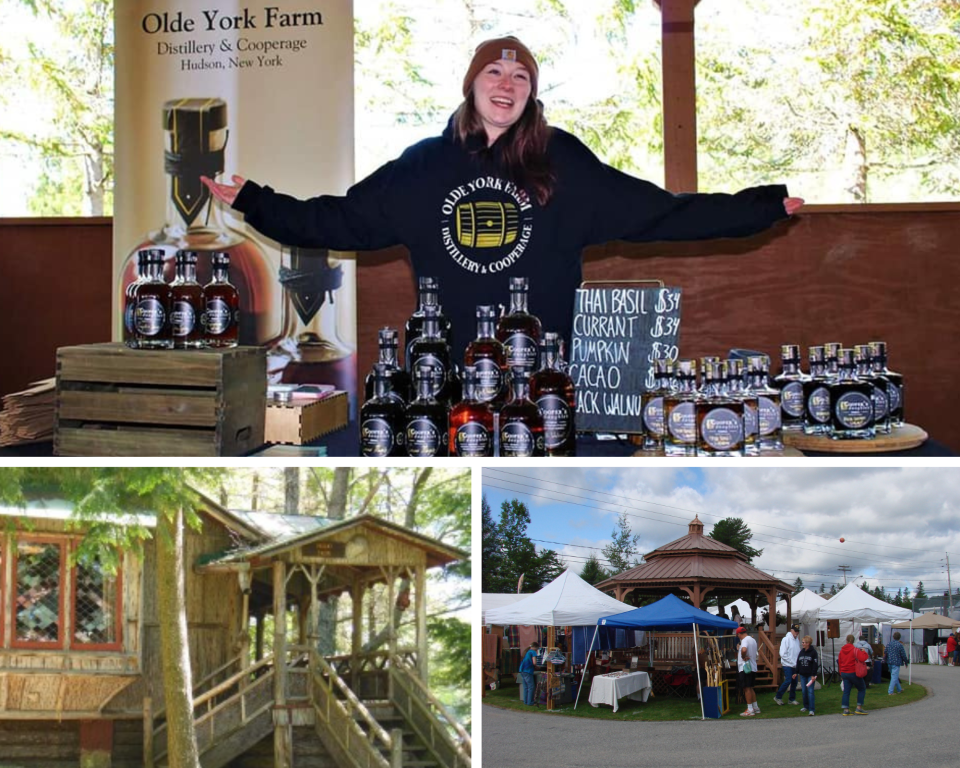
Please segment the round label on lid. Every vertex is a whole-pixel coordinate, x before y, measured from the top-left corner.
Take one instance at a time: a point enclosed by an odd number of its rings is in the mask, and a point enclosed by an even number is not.
[[[364,421],[361,426],[361,455],[367,457],[385,457],[390,454],[394,446],[395,438],[393,428],[387,420],[380,418],[372,418]]]
[[[838,399],[834,407],[834,413],[838,422],[847,429],[860,429],[869,427],[873,420],[873,403],[870,397],[860,392],[853,391],[842,394]]]
[[[743,422],[739,415],[730,409],[721,407],[710,410],[704,417],[701,428],[701,435],[705,443],[710,447],[716,450],[729,450],[741,448],[743,439]]]

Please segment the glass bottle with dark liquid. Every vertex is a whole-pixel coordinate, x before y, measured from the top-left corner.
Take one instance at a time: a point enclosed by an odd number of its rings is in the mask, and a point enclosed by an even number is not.
[[[367,375],[365,382],[365,401],[370,400],[374,395],[376,365],[383,365],[390,374],[391,388],[386,395],[396,400],[403,406],[412,399],[410,378],[409,374],[399,366],[397,356],[399,339],[397,330],[390,328],[382,328],[378,334],[379,359],[373,370]]]
[[[725,360],[727,371],[727,377],[726,390],[729,396],[742,403],[743,407],[744,455],[749,456],[757,456],[760,452],[758,433],[759,427],[758,401],[756,396],[748,389],[745,371],[744,360],[737,358]]]
[[[496,308],[489,305],[479,305],[476,310],[477,322],[477,337],[468,344],[464,354],[464,366],[475,366],[477,381],[475,396],[478,401],[485,403],[495,403],[497,408],[505,399],[505,380],[506,360],[504,347],[495,337]]]
[[[871,352],[873,372],[882,376],[888,381],[887,391],[890,422],[892,427],[901,427],[904,423],[904,379],[902,375],[887,368],[887,344],[882,341],[874,341],[869,344]]]
[[[889,434],[891,430],[888,399],[888,380],[881,375],[874,372],[871,351],[869,345],[854,345],[857,377],[871,384],[874,415],[874,428],[876,434]]]
[[[147,259],[147,270],[145,279],[139,283],[134,291],[134,325],[137,349],[171,349],[173,344],[169,319],[170,309],[170,289],[163,278],[163,255],[152,248]]]
[[[449,345],[450,341],[451,324],[449,318],[444,315],[440,304],[439,293],[440,289],[439,282],[436,277],[421,277],[418,282],[419,290],[418,307],[406,322],[405,327],[404,341],[405,351],[404,365],[407,371],[412,373],[411,349],[413,344],[423,333],[423,325],[427,307],[435,307],[439,336]]]
[[[678,360],[675,367],[674,387],[664,398],[664,416],[665,426],[664,451],[667,456],[695,456],[697,431],[696,418],[696,404],[698,397],[696,385],[696,360]]]
[[[545,456],[576,456],[576,429],[575,425],[576,397],[574,384],[569,375],[560,368],[559,355],[560,347],[558,334],[549,332],[544,334],[540,350],[541,368],[529,378],[530,399],[537,405],[543,418]]]
[[[383,363],[376,363],[372,373],[374,389],[371,397],[367,399],[360,411],[360,448],[362,456],[379,458],[405,456],[406,419],[404,405],[397,399],[391,396],[392,379],[396,371]]]
[[[538,368],[539,343],[542,333],[540,320],[529,312],[528,305],[529,279],[525,277],[513,277],[509,279],[510,301],[510,311],[499,319],[495,337],[504,345],[506,356],[506,364],[509,369],[520,367],[529,375]]]
[[[856,372],[855,354],[853,349],[841,349],[839,357],[838,376],[828,384],[831,400],[831,438],[836,440],[845,439],[869,439],[875,436],[873,416],[872,384],[858,378]]]
[[[762,356],[751,356],[747,358],[748,381],[748,391],[757,398],[758,432],[758,443],[761,452],[774,451],[783,451],[780,392],[769,385],[769,358]]]
[[[803,384],[805,405],[804,414],[804,433],[810,435],[824,435],[829,434],[831,427],[831,412],[830,393],[828,387],[829,381],[826,370],[825,350],[823,346],[813,346],[808,349],[810,374]]]
[[[697,454],[708,456],[744,456],[743,402],[722,392],[721,363],[711,360],[705,363],[703,371],[703,383],[695,406],[697,422]]]
[[[418,395],[405,409],[405,438],[407,454],[411,457],[444,457],[448,456],[449,432],[449,408],[435,398],[433,393],[439,386],[442,379],[441,372],[428,365],[421,365],[414,369],[414,380]]]
[[[512,397],[501,409],[499,415],[499,456],[520,458],[545,456],[543,418],[538,407],[529,397],[529,377],[524,367],[519,366],[512,368]]]
[[[673,383],[673,361],[665,358],[659,358],[654,361],[654,371],[655,383],[653,389],[645,391],[641,397],[641,413],[643,441],[642,448],[646,451],[662,450],[663,446],[665,428],[664,415],[664,397],[672,391]]]
[[[203,328],[204,296],[203,289],[196,279],[197,252],[179,251],[176,257],[176,279],[170,284],[171,300],[171,330],[174,349],[197,349],[203,347]]]
[[[234,347],[238,345],[241,314],[239,292],[229,279],[230,256],[224,253],[214,253],[211,257],[213,274],[210,282],[203,287],[203,336],[204,346],[211,348],[223,348]]]
[[[782,370],[780,374],[774,378],[772,383],[773,387],[780,390],[781,400],[781,418],[783,430],[797,432],[803,430],[804,416],[804,403],[803,384],[807,377],[802,372],[800,366],[800,347],[796,345],[781,345],[781,358]]]
[[[178,250],[227,253],[231,257],[232,277],[240,296],[241,318],[239,342],[246,345],[266,345],[278,340],[279,326],[276,298],[278,290],[275,271],[258,245],[244,234],[228,227],[224,222],[222,212],[200,180],[201,175],[218,178],[224,169],[224,153],[228,135],[227,104],[220,98],[186,98],[165,102],[162,114],[165,139],[164,167],[166,174],[166,218],[162,227],[146,236],[143,242],[134,247],[120,270],[118,292],[122,298],[126,288],[136,278],[136,254],[142,248],[160,248],[164,255],[164,277],[171,281],[175,274],[175,255]],[[210,281],[212,269],[208,259],[201,257],[198,262],[198,280],[202,285]]]
[[[152,253],[151,249],[142,249],[137,253],[138,263],[138,271],[136,280],[130,283],[125,289],[123,310],[124,318],[123,340],[127,347],[137,348],[136,330],[135,326],[136,290],[139,285],[147,279],[148,263]],[[162,261],[162,251],[158,251],[159,257]]]
[[[409,350],[410,369],[414,371],[423,366],[427,366],[435,372],[431,382],[431,395],[444,404],[449,405],[454,397],[450,380],[451,362],[450,350],[448,344],[440,335],[438,307],[432,305],[426,305],[424,312],[421,335],[415,339]]]
[[[449,446],[450,456],[471,457],[493,457],[494,439],[494,417],[489,404],[478,399],[476,392],[479,376],[475,366],[465,365],[463,371],[463,399],[450,410]]]

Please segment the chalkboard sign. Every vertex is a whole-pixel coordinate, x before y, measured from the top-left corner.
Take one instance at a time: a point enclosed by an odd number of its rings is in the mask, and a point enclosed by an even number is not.
[[[680,288],[626,283],[584,284],[575,294],[574,320],[570,352],[570,372],[577,391],[576,427],[580,431],[634,433],[641,432],[641,393],[654,387],[653,361],[659,358],[677,359],[680,324]]]

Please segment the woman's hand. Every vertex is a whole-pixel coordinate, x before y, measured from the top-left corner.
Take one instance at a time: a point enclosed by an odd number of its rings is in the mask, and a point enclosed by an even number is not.
[[[788,216],[792,216],[803,206],[805,201],[801,198],[787,197],[783,202],[785,210]]]
[[[216,199],[231,207],[241,189],[246,182],[246,179],[238,175],[232,175],[233,184],[224,184],[218,183],[207,177],[201,175],[200,180],[207,186],[211,193]]]

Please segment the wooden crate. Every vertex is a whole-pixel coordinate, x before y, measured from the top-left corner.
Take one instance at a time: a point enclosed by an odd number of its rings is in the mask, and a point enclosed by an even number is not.
[[[266,409],[265,442],[270,443],[305,445],[328,433],[347,425],[349,400],[347,392],[338,392],[319,401],[300,403],[279,403],[269,402]]]
[[[266,359],[262,347],[238,347],[222,350],[160,351],[132,350],[117,342],[60,348],[57,353],[56,414],[53,454],[61,456],[240,456],[263,445],[266,398]]]

